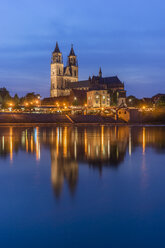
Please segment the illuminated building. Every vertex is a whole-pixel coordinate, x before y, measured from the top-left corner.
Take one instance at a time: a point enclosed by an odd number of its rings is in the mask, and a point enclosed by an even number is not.
[[[66,97],[67,101],[71,100],[66,96],[70,96],[71,92],[74,90],[85,92],[84,96],[86,100],[86,92],[94,90],[103,90],[107,92],[107,94],[111,95],[115,93],[117,94],[117,104],[119,105],[123,102],[125,102],[126,95],[126,91],[124,89],[124,83],[121,82],[117,76],[109,77],[103,77],[102,74],[101,68],[100,68],[98,76],[89,77],[89,79],[88,80],[78,81],[78,67],[77,56],[76,56],[72,45],[68,59],[67,65],[65,68],[64,65],[62,55],[59,48],[58,43],[56,43],[56,46],[52,54],[51,67],[51,85],[50,96],[51,98],[55,98]],[[45,102],[47,100],[50,98],[45,98]],[[81,97],[79,98],[82,98],[82,94]]]

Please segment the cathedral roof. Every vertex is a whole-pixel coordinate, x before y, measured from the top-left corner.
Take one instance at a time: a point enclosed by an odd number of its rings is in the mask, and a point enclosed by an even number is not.
[[[100,89],[104,88],[104,85],[107,85],[107,89],[109,89],[119,87],[119,88],[124,87],[124,85],[119,79],[117,76],[111,77],[107,77],[101,78],[97,76],[93,76],[92,79],[93,80],[87,80],[75,82],[68,82],[67,84],[67,88],[73,89],[80,88],[85,88],[96,89]]]
[[[86,88],[90,87],[90,81],[89,80],[85,80],[83,81],[73,82],[69,82],[67,83],[67,87],[71,89],[81,88],[85,88],[88,87]]]
[[[101,78],[97,76],[93,76],[92,79],[97,80],[95,81],[99,80],[99,83],[102,84],[110,84],[123,85],[123,84],[119,79],[117,76],[109,77],[101,77]]]
[[[76,56],[73,48],[73,45],[71,45],[71,48],[69,56]]]
[[[56,42],[56,46],[53,52],[54,53],[60,53],[59,46],[58,47],[58,42]]]

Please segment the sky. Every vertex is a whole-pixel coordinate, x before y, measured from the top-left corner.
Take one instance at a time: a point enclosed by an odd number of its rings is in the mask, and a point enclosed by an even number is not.
[[[75,52],[78,58],[79,68],[79,80],[84,80],[93,75],[98,75],[99,67],[102,68],[103,76],[113,76],[117,75],[121,81],[125,83],[125,87],[127,91],[127,95],[134,95],[137,97],[150,97],[157,93],[165,93],[165,0],[86,0],[82,1],[78,0],[17,0],[0,0],[0,87],[5,87],[10,91],[12,95],[16,93],[20,96],[24,95],[28,92],[33,92],[40,93],[42,97],[48,97],[50,93],[50,68],[51,54],[55,46],[57,40],[65,62],[65,64],[70,50],[71,44],[73,44]]]

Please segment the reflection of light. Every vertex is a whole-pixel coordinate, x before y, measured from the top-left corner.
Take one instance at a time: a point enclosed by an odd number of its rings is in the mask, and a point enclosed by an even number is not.
[[[85,152],[86,156],[87,154],[87,132],[85,128],[84,138]]]
[[[33,152],[33,135],[31,133],[31,152]]]
[[[145,154],[145,140],[146,142],[145,135],[145,127],[143,127],[143,144],[142,142],[143,150],[143,154]]]
[[[40,160],[40,148],[39,135],[39,129],[37,126],[35,130],[36,140],[36,159],[37,161]]]
[[[56,152],[58,158],[59,152],[59,127],[57,127],[56,130]]]
[[[67,127],[64,128],[63,137],[63,152],[65,158],[67,155]]]
[[[54,136],[54,132],[52,128],[51,137],[53,143]]]
[[[26,141],[26,152],[28,152],[28,142],[27,129],[26,130],[26,137],[25,135],[26,139],[25,137]]]
[[[116,137],[117,135],[117,127],[115,125],[115,138],[118,138]]]
[[[13,130],[11,126],[10,129],[10,161],[13,161],[13,142],[12,144],[13,140],[12,141]]]
[[[59,131],[59,136],[60,144],[62,144],[62,128],[60,128]]]
[[[2,136],[2,150],[4,151],[5,144],[4,140],[4,136]]]
[[[25,132],[22,132],[22,135],[21,140],[23,147],[25,144]]]
[[[98,146],[96,146],[96,154],[98,158]]]
[[[77,158],[77,144],[75,140],[74,142],[74,156],[76,160]]]
[[[117,144],[116,154],[117,160],[119,157],[119,153],[118,146]]]
[[[108,139],[108,158],[110,158],[110,139]]]
[[[90,144],[88,144],[88,156],[90,156],[90,150],[91,152],[90,145]]]
[[[129,156],[131,156],[132,152],[131,138],[131,127],[129,130]]]
[[[104,126],[101,126],[101,151],[103,154],[104,144]]]

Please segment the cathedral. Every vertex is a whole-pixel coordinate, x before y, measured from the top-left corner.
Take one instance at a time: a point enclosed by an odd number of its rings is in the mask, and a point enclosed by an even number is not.
[[[121,102],[125,102],[126,95],[126,91],[124,89],[124,83],[121,82],[117,76],[105,77],[102,76],[101,67],[98,74],[99,75],[90,77],[86,80],[78,81],[78,65],[77,56],[76,56],[72,44],[70,52],[68,56],[67,64],[68,65],[64,66],[62,54],[60,51],[57,41],[56,46],[52,54],[51,67],[51,88],[50,95],[51,99],[56,98],[60,98],[64,97],[66,98],[74,94],[79,94],[81,99],[83,94],[87,98],[87,93],[93,91],[93,94],[95,94],[99,91],[105,91],[110,96],[112,104],[112,99],[116,94],[118,106]]]
[[[70,94],[70,91],[66,84],[69,82],[77,82],[78,80],[78,65],[77,58],[73,49],[73,46],[71,46],[71,49],[69,54],[67,63],[66,67],[64,67],[63,58],[61,53],[57,42],[56,41],[56,46],[52,54],[51,67],[51,97],[53,97],[66,96]]]

